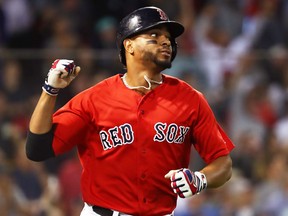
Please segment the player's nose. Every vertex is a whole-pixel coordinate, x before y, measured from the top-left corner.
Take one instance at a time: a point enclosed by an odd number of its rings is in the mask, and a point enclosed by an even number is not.
[[[169,37],[165,35],[161,35],[160,40],[160,44],[164,46],[164,45],[167,46],[171,46],[171,44],[170,37]]]

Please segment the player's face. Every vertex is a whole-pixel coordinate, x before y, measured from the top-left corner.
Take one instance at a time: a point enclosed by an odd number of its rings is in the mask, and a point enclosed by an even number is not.
[[[138,51],[140,58],[145,62],[152,62],[158,66],[164,69],[172,67],[171,66],[171,62],[172,50],[170,38],[171,38],[170,34],[164,26],[162,27],[148,30],[141,34],[136,36],[135,41],[135,46]]]

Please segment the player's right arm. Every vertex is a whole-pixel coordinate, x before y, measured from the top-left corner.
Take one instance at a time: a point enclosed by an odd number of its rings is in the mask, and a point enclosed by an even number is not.
[[[35,134],[44,134],[50,131],[52,127],[52,116],[53,114],[56,101],[56,97],[48,94],[43,90],[41,95],[35,108],[31,117],[29,125],[29,131]]]
[[[41,161],[54,156],[54,152],[52,148],[53,134],[53,123],[52,118],[54,111],[57,96],[60,89],[68,86],[73,79],[77,76],[80,71],[80,67],[76,66],[72,60],[67,60],[64,59],[60,60],[55,60],[48,74],[44,84],[42,88],[43,90],[36,106],[31,117],[29,125],[29,129],[26,144],[26,154],[29,159],[36,161]]]

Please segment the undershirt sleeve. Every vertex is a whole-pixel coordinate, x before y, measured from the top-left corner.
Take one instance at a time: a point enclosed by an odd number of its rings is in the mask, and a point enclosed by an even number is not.
[[[50,131],[44,134],[35,134],[30,131],[28,131],[26,143],[26,152],[27,158],[28,158],[33,161],[37,161],[37,162],[46,160],[47,159],[55,156],[54,152],[52,148],[53,136],[53,130],[51,129]]]

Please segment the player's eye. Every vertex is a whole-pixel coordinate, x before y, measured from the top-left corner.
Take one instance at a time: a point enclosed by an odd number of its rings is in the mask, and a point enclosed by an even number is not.
[[[159,35],[158,34],[154,32],[149,35],[154,38],[155,38]]]

